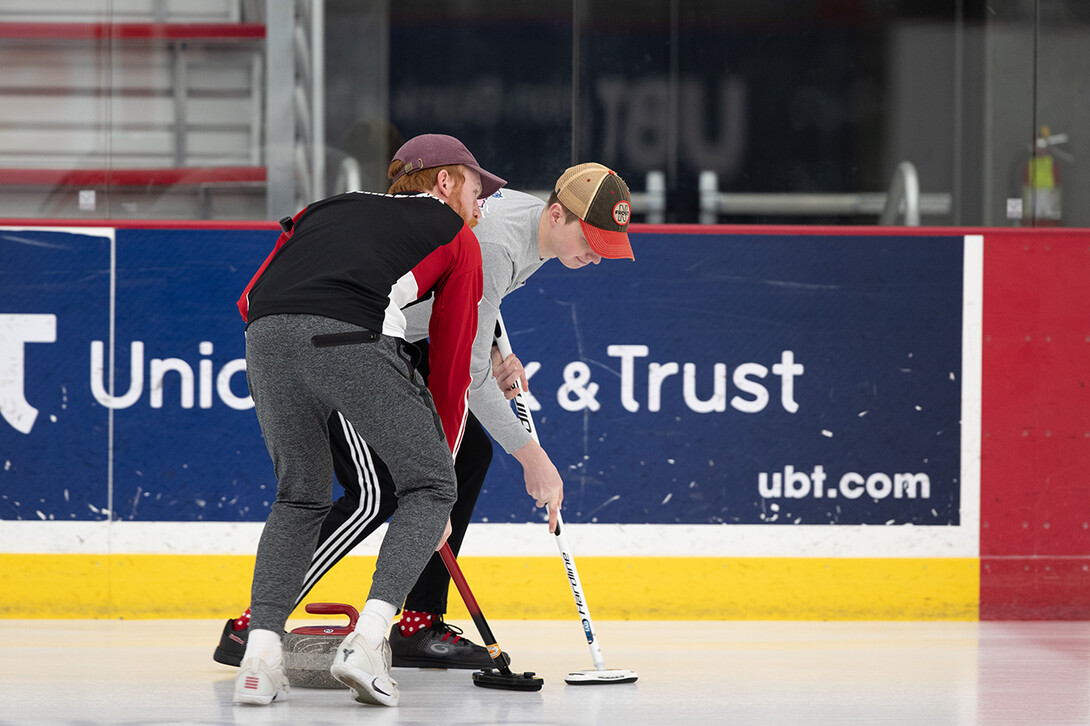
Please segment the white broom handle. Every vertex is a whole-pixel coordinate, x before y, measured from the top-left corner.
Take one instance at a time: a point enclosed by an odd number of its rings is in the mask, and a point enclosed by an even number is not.
[[[564,531],[562,519],[558,511],[558,518],[556,530],[556,538],[561,556],[564,561],[565,567],[571,587],[576,606],[580,616],[594,664],[597,670],[601,671],[605,670],[604,660],[599,646],[594,628],[573,556]]]
[[[564,529],[562,518],[558,510],[555,534],[559,550],[562,557],[577,609],[580,616],[594,664],[597,670],[605,671],[604,660],[596,636],[589,610],[575,563]],[[516,413],[523,426],[536,442],[540,443],[528,404],[520,384],[516,381],[518,392],[514,400]],[[497,313],[495,341],[501,355],[505,359],[513,353],[503,322],[501,314]]]

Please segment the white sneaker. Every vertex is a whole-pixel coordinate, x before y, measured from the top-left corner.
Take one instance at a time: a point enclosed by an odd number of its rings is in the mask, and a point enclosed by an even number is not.
[[[241,661],[240,670],[235,681],[234,702],[242,704],[266,705],[275,700],[283,700],[290,691],[289,682],[284,672],[282,664],[276,667],[269,666],[265,661],[258,658],[248,658]]]
[[[360,632],[353,632],[346,637],[337,650],[330,672],[333,677],[350,688],[356,701],[369,704],[388,706],[396,706],[399,699],[398,683],[390,677],[391,653],[389,642],[384,638],[377,648],[369,647]]]

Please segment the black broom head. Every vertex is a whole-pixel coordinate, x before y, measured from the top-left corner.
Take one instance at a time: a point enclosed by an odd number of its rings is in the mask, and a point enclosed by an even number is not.
[[[543,686],[543,679],[536,677],[534,672],[515,673],[511,672],[504,673],[496,669],[488,669],[472,673],[472,678],[475,685],[484,688],[488,688],[518,691],[540,691]]]

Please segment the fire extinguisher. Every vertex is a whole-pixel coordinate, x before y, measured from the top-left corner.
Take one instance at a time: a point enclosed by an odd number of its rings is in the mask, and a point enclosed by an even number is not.
[[[1031,150],[1031,156],[1024,170],[1022,187],[1023,209],[1023,223],[1027,225],[1040,226],[1060,226],[1062,219],[1062,192],[1060,168],[1056,162],[1056,156],[1071,162],[1072,157],[1055,147],[1068,141],[1068,134],[1051,134],[1048,126],[1042,126]]]

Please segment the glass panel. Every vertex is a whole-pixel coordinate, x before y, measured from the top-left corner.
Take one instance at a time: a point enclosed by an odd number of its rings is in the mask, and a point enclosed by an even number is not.
[[[1090,225],[1090,183],[1079,172],[1080,129],[1088,128],[1090,4],[1076,0],[769,0],[757,4],[698,0],[434,0],[302,3],[285,0],[237,3],[237,15],[163,17],[184,5],[149,3],[121,17],[108,2],[66,3],[13,0],[0,10],[0,108],[0,213],[7,217],[268,219],[291,213],[312,197],[349,188],[384,189],[387,159],[405,137],[437,131],[459,136],[484,164],[518,188],[545,193],[562,170],[576,161],[598,160],[613,167],[641,194],[661,179],[664,211],[656,222],[877,224],[894,181],[919,181],[921,225]],[[635,205],[636,221],[651,220],[652,205],[644,197]]]
[[[1035,44],[1035,86],[1032,127],[1037,133],[1038,146],[1033,166],[1027,164],[1027,180],[1025,193],[1027,216],[1036,226],[1090,227],[1090,179],[1086,178],[1086,154],[1078,154],[1078,149],[1085,144],[1090,121],[1090,55],[1087,51],[1090,26],[1090,4],[1080,0],[1040,0],[1036,3],[1038,32]]]
[[[679,106],[676,43],[671,43],[677,20],[677,4],[665,2],[641,2],[627,3],[593,0],[577,4],[576,22],[579,64],[577,72],[579,104],[576,111],[577,155],[580,161],[597,161],[614,169],[629,185],[633,192],[645,192],[649,173],[667,174],[672,181],[677,179],[679,145],[678,132],[679,116],[694,109]],[[644,221],[646,207],[634,200],[633,209],[636,221]]]
[[[547,189],[570,163],[572,46],[570,2],[565,0],[480,0],[476,2],[436,2],[396,2],[390,4],[390,121],[404,139],[423,133],[448,133],[461,139],[484,167],[508,180],[513,187],[529,191]]]
[[[1036,125],[1034,112],[1036,88],[1034,55],[1035,33],[1035,13],[1033,4],[1014,0],[1003,0],[989,4],[988,12],[981,17],[979,83],[967,84],[967,95],[979,105],[979,113],[967,116],[963,137],[969,145],[974,131],[979,130],[982,163],[976,167],[965,165],[964,215],[967,223],[993,226],[1032,225],[1032,214],[1023,219],[1022,204],[1023,179],[1030,156],[1033,130]]]
[[[811,195],[859,195],[885,192],[900,161],[917,162],[927,191],[950,193],[954,108],[955,14],[951,3],[826,3],[818,2],[710,3],[685,0],[633,4],[619,0],[592,0],[579,34],[582,46],[580,128],[590,129],[582,138],[582,155],[600,155],[641,186],[639,179],[654,169],[665,171],[668,191],[668,221],[695,222],[703,216],[701,180],[732,197],[713,217],[720,222],[874,223],[878,213],[835,212],[846,200],[819,199]],[[930,107],[931,127],[941,127],[941,133],[920,133],[912,117],[924,115]],[[832,205],[819,213],[803,214],[809,202]],[[919,67],[919,57],[926,57],[928,68]],[[937,88],[928,79],[942,79]]]
[[[225,10],[236,3],[210,3],[199,6],[131,3],[115,16],[112,3],[90,2],[78,4],[13,0],[0,9],[0,63],[4,69],[0,123],[0,213],[8,217],[111,218],[261,218],[266,212],[262,140],[264,136],[264,20],[233,17]]]

